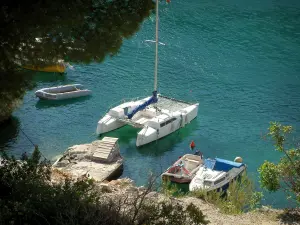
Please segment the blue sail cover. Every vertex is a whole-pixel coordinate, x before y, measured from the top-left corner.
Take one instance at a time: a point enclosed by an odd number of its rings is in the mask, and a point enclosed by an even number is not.
[[[214,170],[227,172],[233,168],[239,168],[244,165],[243,163],[239,163],[232,161],[227,160],[218,158],[214,158],[216,159],[206,159],[204,160],[204,164],[206,167],[211,169]]]
[[[215,158],[216,161],[214,166],[214,170],[223,171],[227,172],[228,171],[232,169],[233,168],[239,168],[244,165],[243,163],[239,163],[232,161],[227,160],[218,158]]]
[[[127,114],[128,119],[130,119],[139,111],[144,109],[149,105],[157,102],[158,100],[157,95],[157,91],[153,91],[153,96],[148,99],[147,101],[140,105],[135,108],[131,113]]]

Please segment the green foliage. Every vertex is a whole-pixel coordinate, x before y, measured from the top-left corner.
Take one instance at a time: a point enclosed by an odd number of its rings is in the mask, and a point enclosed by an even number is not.
[[[160,224],[164,225],[183,224],[207,224],[208,222],[202,212],[194,206],[190,205],[186,208],[179,204],[175,204],[168,202],[161,202],[146,200],[146,196],[152,189],[148,189],[141,194],[136,195],[124,196],[125,201],[118,200],[114,201],[110,198],[105,197],[103,193],[99,192],[93,180],[88,179],[75,181],[67,179],[62,183],[51,184],[51,165],[46,161],[41,161],[41,154],[37,146],[29,159],[23,161],[19,161],[6,155],[2,156],[3,160],[0,169],[0,224],[52,224],[67,225],[71,224],[84,225],[119,225],[142,224]],[[129,199],[133,200],[128,205],[124,203]]]
[[[292,131],[292,126],[284,126],[279,123],[275,122],[271,122],[270,124],[268,136],[271,136],[274,142],[274,146],[276,147],[276,150],[280,151],[284,151],[284,142],[285,144],[287,134],[290,134]]]
[[[15,109],[21,105],[23,96],[24,96],[26,90],[31,88],[34,86],[31,82],[31,76],[28,74],[21,73],[20,71],[13,71],[13,70],[5,72],[0,70],[0,123],[8,119],[11,115],[14,109]],[[1,57],[0,60],[1,62]]]
[[[263,193],[261,192],[254,192],[251,197],[250,202],[250,209],[253,210],[259,207],[260,205],[261,207],[261,201],[263,197]]]
[[[175,184],[168,180],[166,181],[162,181],[160,189],[160,192],[167,196],[180,197],[184,197],[185,195],[185,193],[178,187],[179,186]]]
[[[266,189],[273,192],[278,190],[280,188],[279,173],[277,166],[273,163],[266,161],[259,167],[258,171],[260,174],[260,178],[261,186]]]
[[[203,200],[213,204],[220,208],[222,208],[222,203],[223,205],[224,197],[223,199],[224,193],[222,192],[215,191],[217,190],[206,192],[208,191],[201,189],[199,189],[189,193],[190,196],[199,198]]]
[[[187,212],[190,219],[190,221],[195,221],[196,224],[208,224],[209,222],[210,221],[206,220],[204,214],[192,203],[187,206],[186,211]]]
[[[50,180],[51,171],[49,163],[40,163],[40,153],[36,147],[31,158],[25,161],[18,161],[12,158],[3,155],[4,161],[4,165],[0,167],[0,177],[1,181],[0,190],[1,194],[0,199],[0,224],[93,224],[130,224],[128,220],[117,213],[117,207],[114,205],[102,204],[98,193],[93,190],[94,186],[92,180],[72,182],[68,180],[61,184],[51,185]]]
[[[143,216],[140,216],[138,220],[138,224],[145,224],[150,225],[154,224],[159,225],[173,225],[192,224],[190,225],[197,224],[208,224],[209,222],[205,217],[202,212],[195,205],[191,203],[185,209],[181,204],[177,203],[173,203],[161,202],[155,205],[152,201],[144,204],[143,211],[144,212]]]
[[[259,206],[262,197],[262,193],[254,191],[254,186],[252,181],[248,177],[244,172],[238,180],[230,183],[226,193],[216,191],[216,190],[208,192],[204,190],[197,190],[191,193],[191,195],[202,199],[215,205],[220,208],[223,213],[230,214],[239,214],[245,211],[251,210]]]
[[[122,44],[123,39],[131,37],[139,28],[144,19],[148,17],[154,6],[152,0],[133,0],[129,1],[115,0],[111,1],[95,0],[71,1],[72,0],[58,1],[42,0],[28,1],[15,1],[3,0],[0,15],[0,19],[1,27],[5,29],[0,38],[1,45],[0,56],[2,60],[0,64],[0,68],[6,68],[15,63],[39,65],[51,63],[56,63],[58,59],[64,59],[73,62],[81,62],[102,61],[106,55],[115,55]]]
[[[279,123],[275,122],[271,122],[270,124],[268,136],[273,140],[274,144],[276,150],[285,154],[281,156],[280,160],[277,164],[270,162],[266,161],[259,167],[258,171],[260,174],[260,178],[261,186],[266,189],[270,191],[276,191],[280,189],[284,190],[287,194],[287,198],[295,199],[300,204],[300,151],[299,147],[289,149],[286,147],[292,143],[287,143],[289,136],[292,132],[292,126],[284,126]]]

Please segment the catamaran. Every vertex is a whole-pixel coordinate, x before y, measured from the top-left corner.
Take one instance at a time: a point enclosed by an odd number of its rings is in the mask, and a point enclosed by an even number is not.
[[[198,112],[199,103],[193,103],[184,101],[161,95],[157,91],[157,80],[158,58],[158,46],[159,42],[158,37],[158,24],[159,20],[158,11],[158,0],[156,0],[156,34],[155,47],[155,57],[154,80],[154,90],[151,96],[138,100],[138,99],[125,102],[115,107],[111,108],[105,116],[98,121],[96,132],[99,135],[119,128],[126,125],[130,125],[137,128],[141,128],[137,135],[136,146],[144,145],[157,140],[183,127],[190,122],[197,116]]]

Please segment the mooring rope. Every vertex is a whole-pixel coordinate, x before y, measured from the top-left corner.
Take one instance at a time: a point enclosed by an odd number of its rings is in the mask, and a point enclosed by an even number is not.
[[[39,146],[35,144],[34,143],[24,131],[21,127],[19,128],[24,135],[33,146],[35,148],[37,148]],[[39,151],[42,157],[46,160],[48,160],[43,154],[39,149]]]

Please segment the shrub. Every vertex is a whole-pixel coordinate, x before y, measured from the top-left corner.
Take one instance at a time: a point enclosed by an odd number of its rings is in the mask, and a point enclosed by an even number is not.
[[[216,191],[216,190],[208,192],[204,190],[198,190],[191,192],[191,196],[194,196],[200,198],[217,206],[223,212],[229,214],[237,214],[254,209],[254,208],[258,207],[262,197],[262,192],[254,192],[254,186],[252,181],[248,177],[244,172],[238,180],[234,181],[230,183],[226,193]]]
[[[288,149],[288,143],[287,143],[289,136],[292,132],[292,126],[284,126],[279,123],[275,122],[271,122],[270,124],[268,136],[273,140],[274,144],[275,150],[282,153],[280,160],[277,164],[272,162],[266,161],[259,167],[258,171],[260,174],[260,178],[261,186],[271,192],[274,192],[280,189],[286,191],[287,197],[296,200],[300,205],[300,150],[299,146]]]
[[[31,158],[21,161],[5,155],[0,168],[0,224],[51,224],[67,225],[71,224],[82,225],[103,225],[156,224],[166,225],[171,224],[208,224],[202,212],[194,206],[190,205],[186,208],[180,205],[162,201],[163,202],[151,201],[146,197],[152,189],[152,184],[146,190],[136,194],[124,194],[123,198],[115,199],[107,197],[104,193],[99,192],[94,181],[90,179],[86,179],[74,181],[67,178],[61,183],[51,183],[51,165],[46,161],[40,162],[41,154],[36,146]]]

